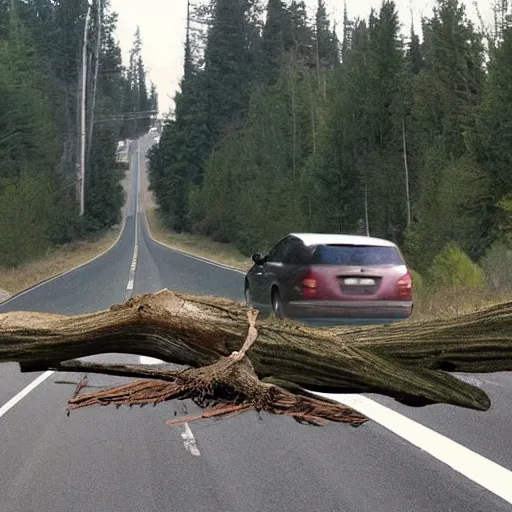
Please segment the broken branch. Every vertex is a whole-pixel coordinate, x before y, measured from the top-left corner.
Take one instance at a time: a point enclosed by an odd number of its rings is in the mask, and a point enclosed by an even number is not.
[[[193,398],[198,404],[220,407],[226,414],[235,412],[226,405],[240,406],[239,411],[246,410],[246,406],[279,414],[284,409],[298,420],[301,416],[313,423],[321,420],[321,407],[334,407],[334,403],[313,398],[305,390],[341,393],[377,393],[390,396],[406,404],[418,406],[436,403],[446,403],[479,410],[489,409],[490,401],[485,392],[448,374],[453,371],[482,372],[512,370],[512,303],[501,304],[479,312],[444,321],[410,322],[368,328],[314,329],[289,322],[259,321],[255,312],[236,302],[225,299],[191,296],[164,290],[154,294],[142,295],[98,313],[71,317],[30,312],[17,312],[0,315],[0,362],[17,361],[23,371],[54,369],[60,371],[82,371],[165,381],[150,385],[135,383],[105,391],[103,396],[97,393],[78,396],[70,401],[71,409],[97,403],[140,403],[147,399],[151,403],[178,398]],[[74,359],[103,353],[121,353],[143,355],[190,367],[181,372],[130,365],[106,365],[79,362]],[[348,412],[329,410],[330,419]]]

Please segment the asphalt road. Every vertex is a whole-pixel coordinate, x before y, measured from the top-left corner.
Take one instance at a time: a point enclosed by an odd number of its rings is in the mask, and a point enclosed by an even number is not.
[[[232,512],[312,510],[318,512],[510,512],[512,506],[373,421],[357,429],[341,425],[330,425],[320,428],[301,426],[290,419],[252,413],[219,422],[192,423],[189,428],[168,428],[164,421],[184,412],[182,403],[165,404],[155,408],[133,409],[96,408],[79,410],[66,417],[64,408],[74,386],[56,383],[58,380],[79,380],[80,375],[53,374],[0,418],[0,512],[159,512],[163,511]],[[62,313],[83,313],[102,309],[125,299],[135,239],[135,201],[129,208],[125,229],[117,245],[100,259],[0,306],[0,312],[23,309]],[[510,427],[511,383],[509,375],[496,375],[477,381],[492,395],[494,407],[485,415],[443,406],[409,410],[381,397],[375,399],[511,469]],[[242,298],[242,275],[173,252],[151,241],[143,221],[138,223],[138,260],[133,293],[138,294],[166,288],[187,292]],[[0,407],[40,374],[21,375],[14,365],[0,365]],[[111,385],[123,380],[104,376],[90,376],[90,383],[99,386]],[[109,354],[100,358],[136,362],[134,357]],[[137,171],[137,153],[132,154],[132,168]],[[138,183],[132,179],[133,193]]]

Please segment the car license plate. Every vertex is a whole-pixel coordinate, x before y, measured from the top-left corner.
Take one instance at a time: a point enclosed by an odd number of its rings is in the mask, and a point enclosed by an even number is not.
[[[344,280],[344,284],[350,286],[374,286],[375,284],[375,280],[371,278],[345,278]]]

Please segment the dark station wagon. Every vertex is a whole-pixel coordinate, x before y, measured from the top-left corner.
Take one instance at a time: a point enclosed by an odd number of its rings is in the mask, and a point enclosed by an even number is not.
[[[252,257],[254,264],[245,276],[245,295],[247,304],[266,314],[273,314],[279,318],[289,318],[308,323],[330,325],[340,323],[379,323],[406,319],[411,315],[413,307],[412,277],[397,246],[388,240],[365,236],[334,234],[289,234],[277,242],[266,256],[257,253]]]

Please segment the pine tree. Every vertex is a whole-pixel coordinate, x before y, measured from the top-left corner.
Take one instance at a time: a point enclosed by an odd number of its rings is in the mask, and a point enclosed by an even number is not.
[[[317,58],[317,72],[320,72],[320,67],[327,68],[332,68],[339,64],[339,54],[338,41],[335,33],[331,28],[324,0],[318,0],[315,23],[315,42]]]
[[[290,37],[291,27],[291,21],[290,16],[285,4],[282,0],[268,0],[266,23],[263,28],[261,50],[262,70],[262,78],[265,83],[269,85],[275,84],[280,70],[282,66],[285,52],[290,50],[292,42]]]
[[[395,2],[386,0],[365,19],[351,19],[345,9],[341,45],[327,13],[325,2],[318,1],[315,16],[309,19],[304,1],[268,0],[266,23],[260,28],[256,17],[257,1],[212,0],[206,38],[186,47],[184,76],[175,99],[174,117],[167,123],[158,148],[151,152],[151,183],[165,221],[176,230],[196,230],[220,240],[234,243],[245,252],[262,251],[283,233],[299,230],[369,234],[390,238],[403,245],[409,262],[420,271],[429,267],[435,254],[449,241],[454,241],[473,257],[477,257],[510,226],[511,205],[507,154],[508,84],[508,33],[492,53],[487,76],[484,70],[485,54],[480,35],[469,21],[459,0],[437,0],[433,14],[422,22],[422,40],[412,27],[409,37],[403,38]]]
[[[8,16],[9,21],[6,27],[6,39],[0,41],[0,159],[2,163],[0,169],[0,266],[15,266],[35,256],[47,248],[49,241],[47,234],[48,225],[51,221],[52,183],[52,167],[56,160],[57,148],[55,143],[56,127],[52,117],[52,108],[44,83],[36,52],[28,30],[20,18],[19,11],[21,6],[12,1]]]
[[[478,181],[473,184],[481,190],[480,200],[474,202],[472,210],[479,221],[478,248],[480,254],[498,239],[508,239],[507,227],[510,223],[511,211],[509,204],[512,197],[512,160],[509,148],[512,141],[512,76],[510,64],[512,60],[512,28],[506,26],[502,31],[502,40],[492,52],[488,70],[488,77],[484,91],[484,98],[478,113],[478,120],[474,135],[471,139],[472,153],[483,171]]]
[[[253,30],[251,26],[252,20],[251,14],[255,0],[217,0],[214,5],[213,17],[209,31],[205,55],[208,103],[208,128],[213,146],[217,138],[228,125],[241,121],[248,107],[249,93],[252,83],[252,74],[250,64],[256,61],[254,46],[249,44]]]
[[[415,238],[421,241],[416,243],[417,263],[418,268],[427,266],[433,257],[449,241],[454,241],[473,256],[478,256],[478,251],[475,242],[475,219],[467,210],[467,205],[478,201],[479,189],[467,190],[466,183],[473,183],[479,173],[467,155],[466,133],[473,131],[476,109],[481,100],[484,80],[483,67],[483,48],[480,37],[466,16],[464,7],[456,0],[438,0],[433,17],[424,21],[424,41],[423,45],[424,67],[415,80],[415,102],[413,114],[418,127],[419,143],[423,157],[423,162],[419,177],[420,196],[416,208]]]
[[[87,0],[72,2],[65,0],[11,0],[0,3],[0,158],[2,162],[0,169],[0,266],[12,266],[40,256],[51,244],[67,242],[92,230],[101,230],[119,221],[123,195],[120,185],[122,174],[116,166],[115,153],[122,127],[118,117],[126,108],[125,94],[133,100],[130,87],[125,90],[125,73],[122,65],[120,49],[114,39],[116,15],[111,12],[108,0],[102,0],[101,31],[96,16],[90,26],[88,56],[92,65],[87,77],[87,121],[94,121],[92,139],[88,137],[86,168],[86,217],[79,220],[75,191],[78,138],[79,95],[77,89],[82,68],[81,51]],[[95,62],[98,56],[98,78],[92,118],[92,92],[96,77]],[[99,56],[96,50],[96,36],[101,33]],[[100,5],[94,2],[93,11]]]
[[[206,74],[194,57],[193,44],[189,28],[187,34],[184,51],[184,74],[180,82],[180,90],[176,93],[174,118],[166,122],[159,145],[150,152],[150,184],[159,204],[161,217],[169,227],[177,231],[182,231],[191,229],[189,214],[189,198],[191,187],[202,182],[204,171],[204,166],[210,140],[207,128],[207,99]],[[186,26],[190,27],[190,17]]]

